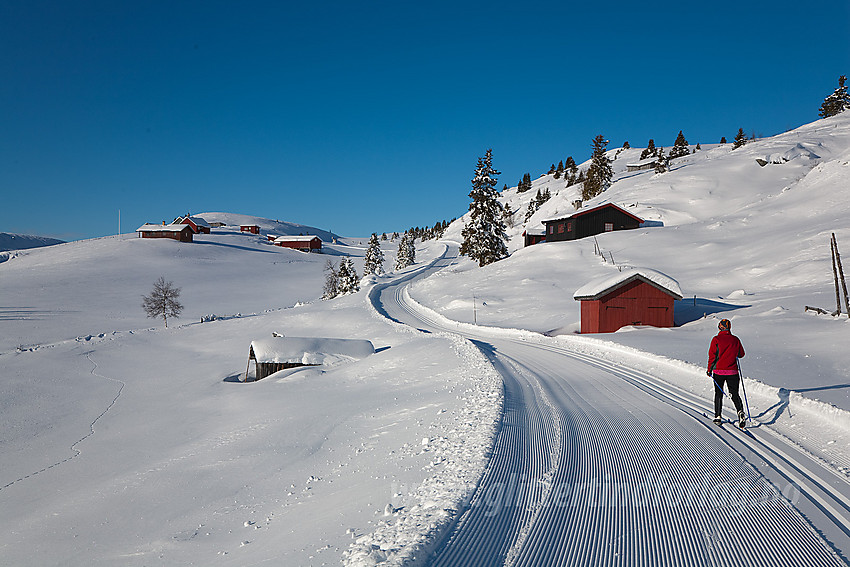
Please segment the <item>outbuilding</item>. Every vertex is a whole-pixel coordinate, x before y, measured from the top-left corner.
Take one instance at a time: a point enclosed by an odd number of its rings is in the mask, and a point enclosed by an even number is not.
[[[246,232],[252,234],[259,234],[261,228],[257,225],[240,225],[240,232]]]
[[[281,236],[276,238],[273,243],[278,246],[294,249],[306,252],[312,252],[314,251],[321,252],[322,248],[322,241],[318,236],[310,235],[301,235],[297,236]]]
[[[184,242],[193,242],[193,236],[194,232],[190,226],[185,224],[163,224],[159,225],[146,223],[136,230],[140,238],[168,238]]]
[[[614,332],[625,326],[634,325],[642,325],[658,327],[674,327],[674,301],[683,298],[678,282],[665,274],[648,268],[630,268],[611,276],[606,276],[592,281],[578,289],[574,294],[574,299],[581,302],[581,334]]]
[[[187,215],[177,219],[173,224],[185,224],[190,226],[195,234],[203,233],[204,234],[211,234],[211,227],[203,218]]]
[[[613,203],[605,203],[595,207],[579,210],[569,216],[544,221],[546,242],[573,240],[592,236],[606,232],[639,228],[644,220],[626,211]]]
[[[248,365],[245,377],[246,382],[259,380],[281,370],[305,366],[333,366],[367,357],[375,352],[373,344],[369,340],[304,337],[286,337],[277,335],[270,338],[252,341],[249,351]],[[254,372],[252,377],[252,361],[254,365]]]
[[[528,246],[540,243],[541,242],[545,242],[545,235],[543,230],[538,230],[528,229],[522,233],[524,241],[524,246]]]

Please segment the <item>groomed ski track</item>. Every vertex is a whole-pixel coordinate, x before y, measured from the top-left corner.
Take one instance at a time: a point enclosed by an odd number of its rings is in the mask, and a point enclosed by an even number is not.
[[[489,463],[470,502],[426,564],[437,566],[553,565],[612,565],[825,566],[850,564],[850,483],[763,426],[744,432],[712,424],[703,414],[709,411],[709,402],[639,371],[573,351],[545,340],[531,341],[486,329],[453,325],[413,304],[403,291],[410,282],[449,266],[457,257],[457,246],[450,243],[440,259],[388,285],[376,286],[371,297],[377,310],[392,319],[427,332],[454,332],[470,338],[489,358],[503,376],[505,392],[504,414]]]

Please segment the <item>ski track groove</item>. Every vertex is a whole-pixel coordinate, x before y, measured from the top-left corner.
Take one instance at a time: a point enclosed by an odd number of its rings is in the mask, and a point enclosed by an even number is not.
[[[710,403],[648,374],[552,344],[546,344],[450,328],[408,304],[399,286],[391,296],[397,320],[419,328],[455,333],[472,340],[503,375],[505,387],[504,413],[488,465],[473,495],[428,564],[433,566],[642,565],[739,565],[753,567],[849,565],[846,559],[795,503],[778,496],[777,480],[804,485],[804,495],[849,537],[850,509],[841,493],[832,498],[828,483],[793,456],[800,454],[780,441],[763,441],[751,433],[718,428],[701,417]],[[596,481],[628,500],[621,502],[583,502],[578,492]],[[728,488],[728,500],[710,500],[706,489]],[[818,488],[831,497],[818,497]],[[773,471],[768,479],[762,469]]]
[[[91,371],[91,375],[115,382],[119,384],[118,390],[114,398],[107,406],[90,424],[88,433],[73,443],[69,449],[74,453],[66,458],[49,465],[39,470],[23,476],[0,487],[1,491],[21,482],[71,461],[83,453],[76,447],[81,443],[95,434],[95,426],[98,421],[105,416],[116,403],[122,392],[125,385],[123,381],[113,378],[101,375],[96,372],[98,365],[91,359],[91,351],[84,354],[93,367]]]

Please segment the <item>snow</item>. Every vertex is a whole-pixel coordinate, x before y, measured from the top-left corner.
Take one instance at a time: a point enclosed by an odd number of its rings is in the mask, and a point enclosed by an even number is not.
[[[288,363],[323,364],[329,360],[337,360],[340,356],[355,359],[361,359],[374,353],[374,347],[369,340],[339,339],[316,337],[274,337],[262,339],[253,340],[250,345],[258,363]]]
[[[582,299],[597,299],[599,295],[634,279],[639,278],[668,292],[677,299],[682,299],[683,295],[677,281],[669,276],[658,271],[647,268],[628,268],[616,274],[603,276],[587,283],[575,291],[573,298],[577,300]]]
[[[0,432],[0,546],[4,563],[19,565],[277,564],[296,565],[346,564],[350,566],[417,564],[443,540],[481,481],[505,412],[505,386],[491,359],[464,334],[512,349],[519,343],[591,358],[601,364],[651,378],[703,401],[713,393],[704,371],[707,346],[720,318],[729,318],[748,353],[741,363],[753,416],[787,446],[833,471],[839,484],[850,478],[850,354],[842,347],[850,338],[850,319],[805,313],[806,304],[832,309],[835,301],[828,238],[834,231],[840,247],[850,250],[850,202],[843,188],[850,184],[850,115],[823,120],[734,150],[720,144],[672,161],[670,173],[626,172],[642,150],[611,150],[615,184],[585,207],[612,201],[649,222],[638,230],[607,233],[592,239],[522,247],[522,231],[540,229],[542,219],[574,214],[578,190],[549,175],[534,180],[530,192],[504,191],[499,198],[514,214],[508,258],[481,268],[467,259],[442,261],[445,243],[418,243],[415,264],[394,273],[364,277],[359,293],[321,302],[326,256],[352,257],[362,274],[366,238],[343,238],[315,227],[232,213],[199,213],[207,222],[228,224],[188,243],[123,235],[5,253],[0,269],[4,298],[0,311]],[[613,334],[579,335],[580,306],[572,297],[593,281],[592,292],[636,273],[681,295],[680,281],[691,295],[677,302],[675,329],[627,328]],[[272,356],[341,353],[326,337],[345,337],[372,348],[319,367],[293,368],[249,384],[240,382],[250,344]],[[182,289],[183,314],[166,328],[143,315],[140,298],[160,275]],[[307,255],[268,243],[266,235],[317,234],[325,243],[324,254]],[[397,289],[398,306],[433,324],[431,332],[397,323],[377,301]],[[544,425],[551,423],[553,391],[546,385],[534,394]],[[523,225],[529,199],[548,188],[553,196]],[[554,436],[540,464],[566,456]],[[553,358],[541,357],[541,365],[552,365],[550,385],[566,383]],[[388,266],[395,265],[398,242],[381,242]],[[447,241],[459,240],[464,218],[447,228]],[[314,342],[287,354],[279,345],[299,340]],[[240,224],[259,224],[261,235],[240,234]],[[532,533],[512,533],[519,545]]]

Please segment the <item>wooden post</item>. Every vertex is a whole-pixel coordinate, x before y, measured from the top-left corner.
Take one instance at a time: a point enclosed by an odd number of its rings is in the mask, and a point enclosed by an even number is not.
[[[832,314],[836,316],[841,314],[841,304],[839,287],[839,283],[836,260],[836,253],[834,239],[834,233],[830,239],[830,243],[832,262],[832,266],[834,278],[834,283],[836,299],[836,311]]]
[[[848,314],[848,317],[850,317],[850,299],[848,299],[848,292],[845,278],[841,262],[840,255],[838,248],[836,239],[833,232],[832,237],[838,269],[842,285],[842,289],[844,297],[845,303],[845,308]]]

